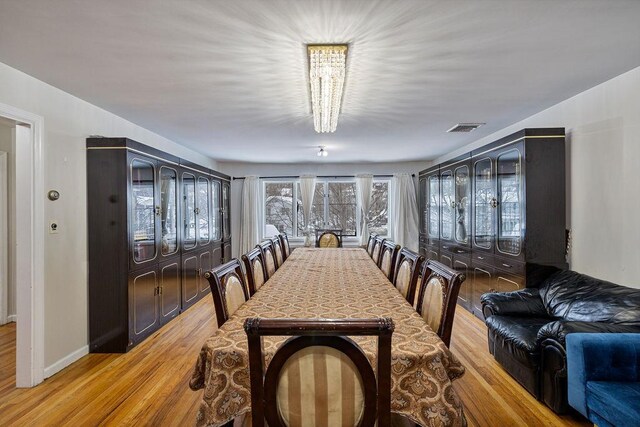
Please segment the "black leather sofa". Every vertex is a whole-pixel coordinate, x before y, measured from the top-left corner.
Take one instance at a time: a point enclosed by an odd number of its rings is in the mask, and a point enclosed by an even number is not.
[[[557,413],[566,413],[569,409],[567,402],[567,391],[565,337],[572,332],[587,332],[640,333],[640,290],[618,285],[569,270],[547,270],[545,274],[538,275],[537,280],[528,280],[528,288],[510,293],[490,293],[482,295],[483,312],[488,330],[489,350],[496,360],[527,390]]]

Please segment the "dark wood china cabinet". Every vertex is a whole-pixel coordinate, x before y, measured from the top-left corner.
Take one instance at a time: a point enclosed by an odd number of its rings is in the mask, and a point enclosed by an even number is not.
[[[88,138],[87,145],[89,256],[89,327],[91,352],[126,352],[208,293],[209,287],[203,273],[223,262],[222,246],[223,226],[221,218],[222,205],[221,187],[229,182],[229,177],[126,138]]]
[[[419,177],[421,222],[420,235],[420,252],[429,259],[435,259],[466,274],[467,278],[460,291],[459,304],[482,318],[480,297],[483,293],[495,291],[502,292],[525,288],[527,276],[533,274],[540,264],[566,268],[565,254],[566,240],[565,163],[564,128],[545,128],[540,129],[525,129],[451,160],[422,171]]]

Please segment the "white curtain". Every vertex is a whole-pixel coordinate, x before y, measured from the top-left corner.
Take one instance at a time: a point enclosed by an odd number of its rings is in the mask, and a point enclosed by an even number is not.
[[[262,207],[260,185],[260,179],[256,176],[247,176],[244,180],[242,192],[240,215],[241,219],[239,249],[238,254],[244,254],[251,250],[259,243],[261,234],[260,226],[260,222]]]
[[[361,208],[360,238],[359,243],[361,246],[366,244],[369,237],[368,219],[371,203],[371,198],[373,182],[373,175],[356,175],[357,199],[358,204]]]
[[[314,194],[315,190],[316,178],[315,176],[300,176],[300,193],[302,205],[303,214],[305,223],[305,230],[310,231],[309,225],[310,227],[311,212],[313,201]]]
[[[392,237],[396,244],[403,246],[418,252],[418,236],[419,232],[418,217],[418,207],[415,187],[413,179],[410,174],[394,174],[391,183],[391,221],[393,225],[392,230]]]

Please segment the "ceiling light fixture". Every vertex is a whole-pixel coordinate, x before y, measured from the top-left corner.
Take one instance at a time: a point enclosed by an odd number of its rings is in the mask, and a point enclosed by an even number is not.
[[[337,125],[341,102],[346,71],[346,61],[347,45],[308,45],[309,69],[311,100],[315,131],[319,133],[335,132]]]
[[[319,146],[320,150],[317,152],[317,156],[320,157],[324,157],[328,156],[328,152],[326,151],[324,146]]]

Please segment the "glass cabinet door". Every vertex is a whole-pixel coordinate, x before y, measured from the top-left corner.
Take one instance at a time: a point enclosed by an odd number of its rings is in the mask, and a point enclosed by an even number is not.
[[[212,234],[212,240],[217,241],[221,239],[221,229],[222,227],[220,203],[220,182],[216,181],[212,181],[212,189],[211,193],[212,203],[212,217],[211,215],[212,222],[211,226]]]
[[[223,219],[224,223],[223,226],[223,230],[224,240],[228,240],[230,238],[231,234],[230,206],[230,191],[229,184],[223,182],[222,189],[222,197]]]
[[[474,210],[475,214],[474,245],[481,248],[492,249],[492,241],[494,234],[494,218],[493,213],[497,203],[494,187],[492,162],[490,158],[485,158],[477,161],[474,165],[474,199],[475,203]]]
[[[178,250],[177,235],[178,220],[177,213],[177,208],[178,204],[177,195],[177,173],[174,169],[163,166],[160,169],[160,206],[161,228],[161,251],[162,255],[169,255],[174,253]]]
[[[441,238],[444,240],[453,240],[453,226],[455,222],[455,189],[453,177],[451,171],[448,171],[441,174],[440,178],[441,182]]]
[[[429,219],[428,216],[429,209],[428,208],[428,194],[427,179],[423,178],[419,180],[420,202],[420,207],[421,211],[420,216],[420,234],[427,234],[428,227],[427,227]]]
[[[203,177],[199,177],[197,184],[197,207],[196,211],[197,215],[198,231],[198,239],[201,245],[210,242],[210,224],[209,217],[210,219],[209,211],[210,203],[209,180]]]
[[[428,234],[430,238],[439,238],[439,207],[440,203],[439,188],[439,178],[437,175],[429,176],[428,189],[428,216],[429,214],[428,223]]]
[[[455,241],[462,244],[468,244],[469,238],[470,210],[470,196],[471,194],[469,174],[469,167],[465,165],[455,169],[454,175],[455,179],[455,214],[456,218],[455,225]]]
[[[189,249],[195,247],[196,243],[196,192],[195,185],[196,181],[194,175],[189,173],[184,173],[182,179],[184,210],[184,230],[183,234],[184,238],[184,248]]]
[[[500,154],[497,158],[496,166],[497,172],[497,184],[499,196],[499,200],[497,220],[497,247],[500,252],[512,255],[518,255],[521,249],[522,237],[521,215],[522,211],[521,188],[521,157],[519,149],[512,149]]]
[[[135,262],[141,262],[153,259],[156,255],[156,217],[155,194],[155,169],[153,164],[147,161],[136,159],[131,162],[131,189],[132,193],[131,214],[131,222],[133,242],[133,257]]]

